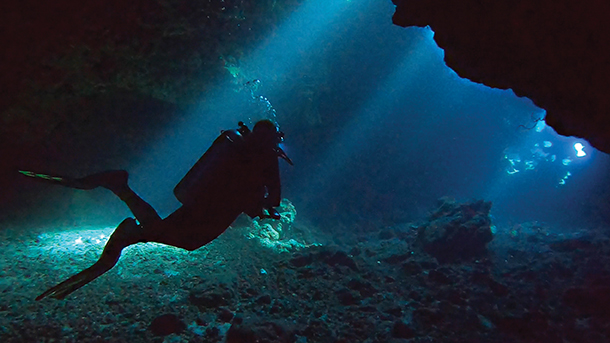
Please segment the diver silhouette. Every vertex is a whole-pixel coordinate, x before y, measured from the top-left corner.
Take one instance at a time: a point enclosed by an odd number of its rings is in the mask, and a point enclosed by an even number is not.
[[[80,189],[106,188],[113,192],[129,207],[135,218],[127,218],[120,223],[107,242],[99,259],[95,264],[39,295],[36,300],[50,297],[62,299],[111,269],[117,263],[124,248],[137,243],[156,242],[192,251],[204,246],[222,234],[242,212],[251,217],[279,219],[279,213],[273,208],[280,205],[280,195],[281,187],[278,158],[283,158],[292,166],[292,162],[286,155],[279,145],[284,135],[270,119],[257,122],[251,131],[240,121],[238,129],[222,131],[220,135],[174,189],[175,196],[182,203],[181,207],[164,219],[159,216],[154,208],[137,195],[128,185],[128,173],[123,170],[112,170],[80,178],[52,176],[25,171],[19,171],[24,175],[55,184]]]

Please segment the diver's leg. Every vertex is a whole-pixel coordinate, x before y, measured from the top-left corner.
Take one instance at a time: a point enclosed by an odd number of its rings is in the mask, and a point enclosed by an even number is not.
[[[88,190],[102,187],[110,190],[125,202],[139,222],[146,225],[151,224],[161,219],[152,206],[139,197],[128,185],[128,173],[124,170],[112,170],[99,173],[80,178],[73,178],[61,176],[56,176],[20,170],[19,172],[23,175],[45,182],[72,188]]]
[[[73,276],[61,283],[51,288],[36,298],[36,300],[40,300],[48,296],[59,299],[62,299],[92,281],[112,268],[117,262],[123,249],[128,246],[137,243],[142,240],[142,231],[133,218],[127,218],[119,225],[108,240],[100,257],[96,263],[90,267]]]
[[[144,226],[149,226],[161,221],[161,218],[152,206],[145,201],[132,190],[127,186],[127,189],[119,193],[115,193],[129,208],[134,215],[137,220]]]
[[[94,185],[98,185],[95,187],[103,187],[110,190],[122,200],[129,208],[139,222],[143,225],[150,225],[162,219],[160,217],[151,205],[146,202],[131,189],[128,184],[128,175],[127,171],[121,170],[112,170],[88,176],[77,180],[83,184]]]
[[[159,243],[172,246],[190,251],[195,250],[209,243],[215,239],[226,230],[242,211],[228,209],[216,204],[206,206],[199,206],[195,208],[190,208],[186,206],[182,206],[161,221],[149,226],[143,225],[142,230],[142,241]]]

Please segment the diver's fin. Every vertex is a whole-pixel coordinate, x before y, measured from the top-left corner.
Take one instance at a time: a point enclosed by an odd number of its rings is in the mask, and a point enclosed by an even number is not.
[[[72,187],[71,185],[77,183],[75,179],[67,178],[69,177],[55,176],[30,171],[18,170],[19,173],[25,176],[29,177],[48,183],[65,186]],[[76,188],[81,188],[79,187],[73,187]]]
[[[117,228],[111,236],[97,262],[90,267],[71,277],[41,294],[34,299],[38,301],[46,297],[50,297],[58,299],[63,299],[69,295],[97,278],[115,266],[121,255],[121,251],[126,247],[142,240],[140,228],[133,218],[126,218]]]
[[[123,170],[115,170],[107,171],[95,174],[82,178],[73,178],[61,176],[54,176],[30,171],[18,170],[21,174],[41,181],[67,187],[87,190],[102,187],[109,189],[112,191],[119,190],[127,186],[128,173]]]
[[[34,299],[38,301],[46,297],[50,297],[62,300],[67,296],[106,272],[109,268],[96,264],[73,276],[61,283],[49,289]]]

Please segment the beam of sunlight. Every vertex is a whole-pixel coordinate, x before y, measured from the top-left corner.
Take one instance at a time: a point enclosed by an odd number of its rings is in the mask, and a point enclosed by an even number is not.
[[[424,53],[428,44],[434,44],[432,40],[433,32],[425,28],[426,39],[419,42],[409,51],[397,66],[393,68],[394,72],[387,78],[365,104],[341,130],[342,134],[335,138],[333,146],[328,148],[326,153],[320,158],[320,162],[312,164],[316,170],[309,170],[302,173],[304,177],[297,193],[302,193],[312,188],[313,179],[309,176],[313,175],[326,180],[328,184],[332,184],[332,180],[340,176],[342,168],[351,157],[363,149],[378,135],[382,134],[379,123],[387,120],[388,113],[392,112],[396,105],[397,95],[406,96],[415,84],[418,73],[429,58],[428,54]]]
[[[335,23],[341,23],[348,19],[351,15],[360,11],[365,1],[348,2],[344,0],[310,0],[305,3],[296,13],[285,21],[272,35],[268,40],[255,50],[253,54],[242,61],[251,75],[263,74],[258,78],[263,78],[267,75],[282,75],[297,69],[302,60],[316,55],[316,47],[321,42],[324,35],[335,35],[326,28]]]

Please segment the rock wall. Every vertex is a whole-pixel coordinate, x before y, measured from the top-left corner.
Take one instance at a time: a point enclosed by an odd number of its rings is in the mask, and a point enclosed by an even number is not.
[[[610,14],[610,3],[599,0],[572,1],[566,0],[541,0],[537,1],[515,0],[467,0],[455,1],[427,0],[393,0],[397,7],[393,19],[394,24],[401,26],[429,26],[435,31],[435,41],[445,52],[445,62],[462,77],[493,87],[505,89],[510,88],[518,95],[528,97],[538,106],[547,111],[546,122],[562,135],[583,137],[599,150],[610,152],[610,68],[608,62],[610,55],[610,32],[605,23]]]

